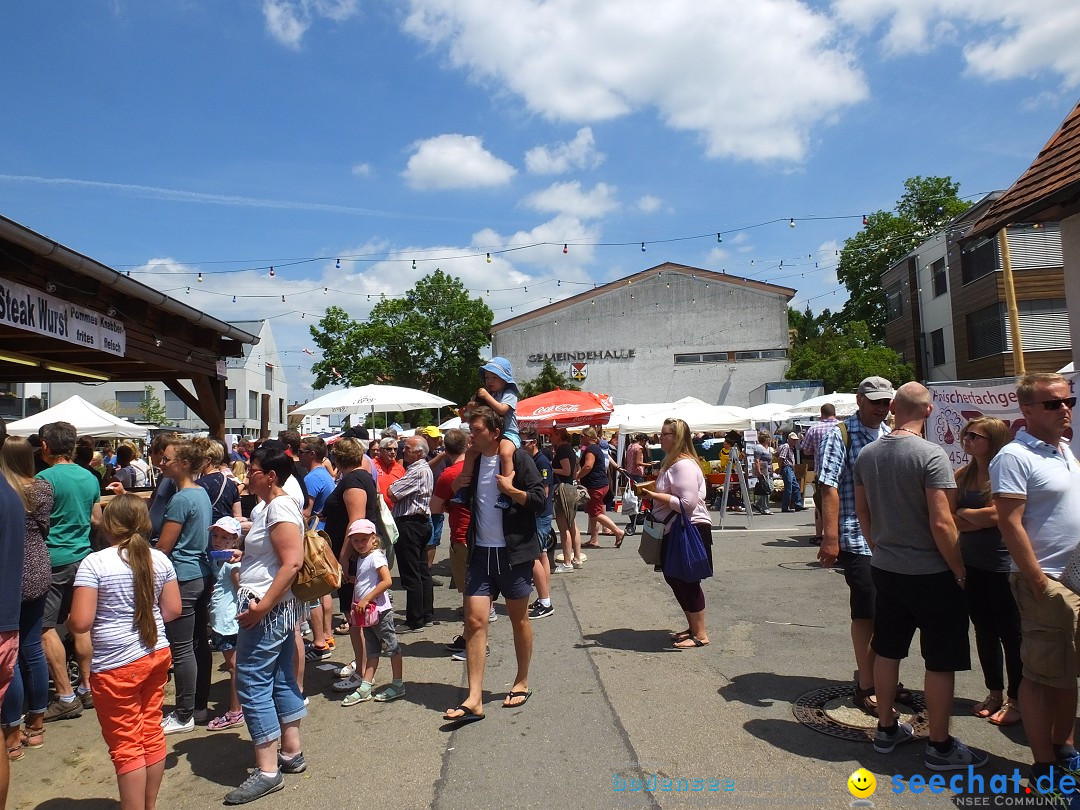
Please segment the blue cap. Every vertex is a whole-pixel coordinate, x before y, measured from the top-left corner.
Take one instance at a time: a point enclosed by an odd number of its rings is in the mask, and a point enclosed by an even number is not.
[[[481,371],[487,371],[492,373],[504,380],[509,385],[516,386],[513,376],[510,362],[505,357],[493,357],[490,361],[481,367]]]

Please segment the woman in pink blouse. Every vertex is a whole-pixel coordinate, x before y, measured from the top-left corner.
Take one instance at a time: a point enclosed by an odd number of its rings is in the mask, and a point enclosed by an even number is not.
[[[640,488],[642,493],[653,499],[653,517],[659,521],[666,521],[665,538],[661,559],[665,559],[667,538],[673,523],[674,512],[681,511],[685,518],[698,530],[708,556],[711,576],[712,560],[712,525],[706,502],[706,484],[692,442],[692,433],[684,420],[670,418],[664,421],[660,437],[660,445],[665,454],[658,479]],[[688,582],[665,574],[665,578],[687,618],[687,629],[673,635],[673,647],[677,649],[691,649],[706,646],[709,642],[706,626],[705,597],[699,581]]]

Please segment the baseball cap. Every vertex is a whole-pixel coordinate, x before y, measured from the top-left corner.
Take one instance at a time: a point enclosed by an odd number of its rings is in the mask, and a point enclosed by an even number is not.
[[[482,366],[480,370],[490,372],[501,378],[509,385],[516,385],[513,376],[510,361],[503,357],[493,357],[491,360]]]
[[[864,378],[858,388],[857,393],[871,400],[894,399],[895,392],[890,381],[881,377],[875,376]]]
[[[795,432],[792,432],[788,434],[788,439],[800,439],[799,434]]]
[[[428,426],[421,429],[418,434],[433,438],[441,438],[442,434],[438,427],[434,426]]]
[[[373,522],[367,519],[359,519],[354,521],[349,525],[346,536],[350,536],[354,534],[376,534],[376,528]]]
[[[212,527],[220,528],[230,534],[238,536],[242,533],[241,523],[235,518],[230,516],[223,516],[214,523]]]

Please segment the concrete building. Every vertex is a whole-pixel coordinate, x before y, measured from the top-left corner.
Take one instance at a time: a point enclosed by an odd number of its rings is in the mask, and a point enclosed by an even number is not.
[[[263,435],[276,436],[277,432],[287,427],[287,380],[269,321],[236,321],[233,326],[259,337],[258,345],[243,344],[243,357],[227,358],[226,363],[225,433],[255,438]],[[162,383],[148,381],[144,383],[53,383],[47,386],[50,404],[57,404],[74,393],[108,411],[125,418],[142,418],[141,404],[145,398],[145,388],[148,384],[166,409],[166,424],[188,430],[206,430],[207,426],[180,398]],[[193,386],[185,380],[180,382],[194,396]]]
[[[1001,261],[997,238],[969,239],[971,228],[1003,194],[994,191],[883,273],[882,282],[887,304],[886,343],[914,366],[917,379],[932,381],[999,378],[1013,376],[1012,337],[1007,315]],[[1070,360],[1069,324],[1066,311],[1061,232],[1058,223],[1009,225],[1007,235],[1027,371],[1055,371]]]
[[[691,395],[711,404],[748,406],[751,391],[768,382],[784,380],[789,344],[787,308],[795,289],[667,262],[492,326],[492,354],[509,358],[517,380],[526,381],[538,375],[546,359],[585,390],[610,394],[616,403],[667,402]]]

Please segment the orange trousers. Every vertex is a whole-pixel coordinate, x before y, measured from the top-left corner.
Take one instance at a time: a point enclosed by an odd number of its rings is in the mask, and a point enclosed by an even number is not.
[[[103,737],[107,745],[117,774],[121,775],[159,762],[166,757],[165,735],[161,726],[164,689],[171,664],[170,648],[165,647],[121,667],[90,675],[90,684]]]

